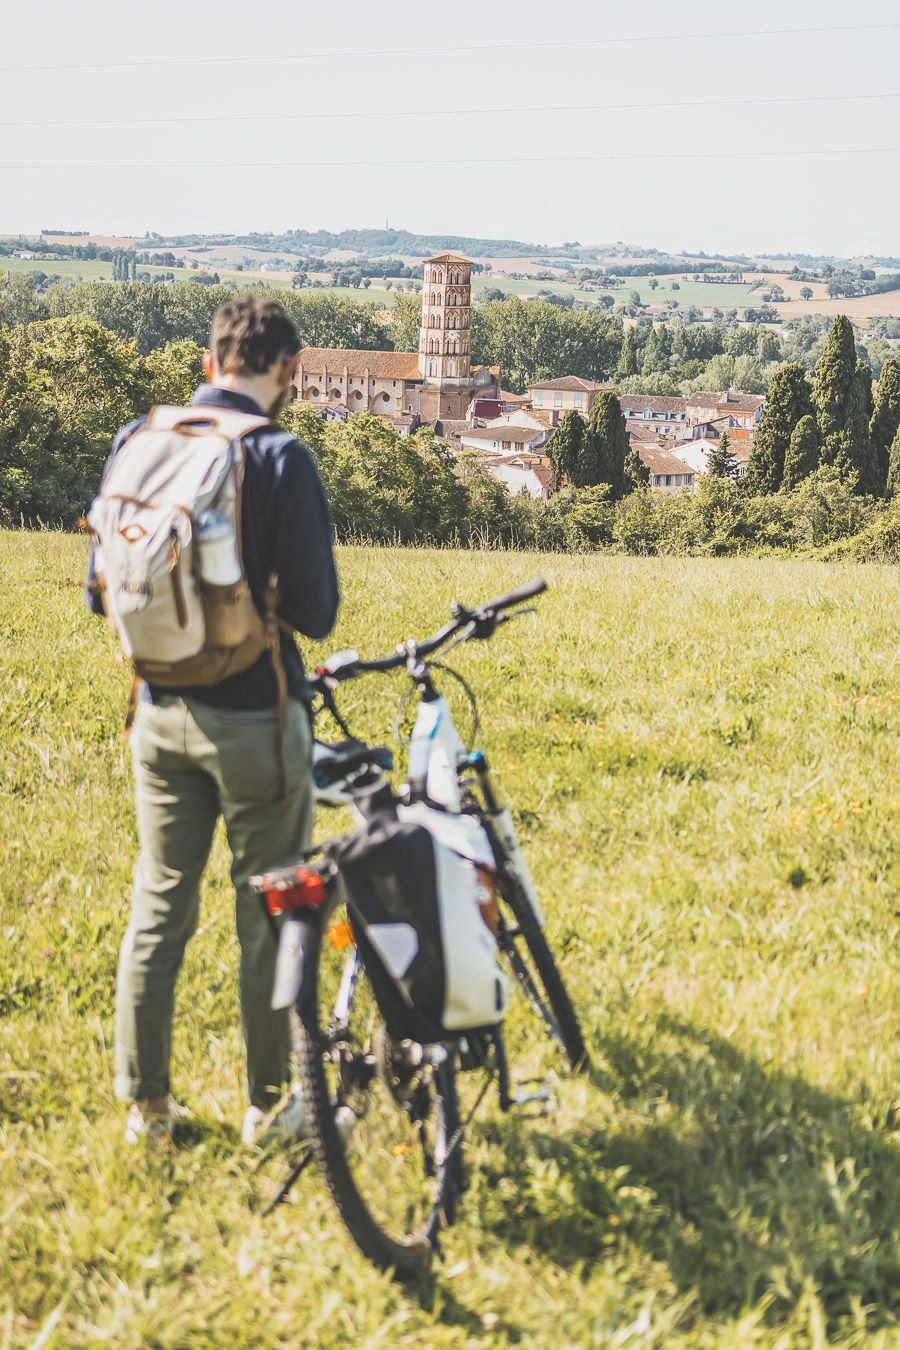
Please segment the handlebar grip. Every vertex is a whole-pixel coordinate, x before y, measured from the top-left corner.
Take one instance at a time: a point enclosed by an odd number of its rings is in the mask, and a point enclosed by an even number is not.
[[[480,607],[480,611],[491,611],[495,612],[513,607],[547,590],[547,582],[542,578],[538,577],[515,588],[509,592],[496,598]]]

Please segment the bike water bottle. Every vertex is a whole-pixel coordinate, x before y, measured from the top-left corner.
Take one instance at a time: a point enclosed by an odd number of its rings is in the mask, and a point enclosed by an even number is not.
[[[234,526],[225,515],[214,510],[207,510],[197,517],[195,537],[199,554],[199,570],[203,580],[214,585],[233,585],[240,581],[242,574],[241,563],[238,554]]]

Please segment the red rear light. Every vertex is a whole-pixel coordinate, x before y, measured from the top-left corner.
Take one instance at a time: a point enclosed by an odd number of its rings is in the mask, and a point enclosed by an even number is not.
[[[263,891],[269,913],[275,916],[321,905],[326,900],[326,889],[323,879],[318,873],[301,867],[276,875],[271,875],[263,879]]]

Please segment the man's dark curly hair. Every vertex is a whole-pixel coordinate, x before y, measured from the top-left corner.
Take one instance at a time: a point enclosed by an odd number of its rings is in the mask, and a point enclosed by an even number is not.
[[[280,358],[294,356],[300,351],[300,342],[294,323],[279,303],[249,294],[227,302],[218,309],[212,321],[210,347],[222,373],[241,375],[266,373]]]

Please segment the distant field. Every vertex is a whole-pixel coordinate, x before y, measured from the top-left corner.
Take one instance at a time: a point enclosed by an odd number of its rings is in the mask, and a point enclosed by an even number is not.
[[[763,304],[762,294],[767,284],[778,283],[790,299],[776,307],[781,320],[812,314],[831,316],[842,313],[858,321],[879,317],[900,317],[900,289],[869,297],[830,300],[824,283],[809,283],[814,297],[808,301],[799,299],[800,283],[786,275],[766,275],[750,273],[744,285],[699,283],[679,275],[661,275],[655,290],[650,286],[651,277],[626,278],[622,287],[604,289],[618,303],[626,300],[631,292],[638,291],[643,304],[665,308],[669,300],[677,300],[679,309],[696,307],[707,312],[716,307],[724,310],[758,308]],[[276,290],[292,286],[292,271],[266,272],[253,268],[237,271],[233,263],[248,255],[258,263],[268,256],[262,251],[229,246],[209,255],[174,249],[176,255],[195,257],[204,271],[217,272],[223,280],[250,285],[263,280]],[[473,275],[472,294],[477,299],[490,289],[499,289],[508,294],[534,298],[541,289],[593,305],[604,291],[602,284],[589,287],[570,285],[558,280],[511,279],[492,272]],[[0,271],[19,273],[41,271],[67,278],[92,280],[112,278],[112,263],[97,261],[43,261],[0,257]],[[386,291],[384,279],[372,278],[369,288],[325,287],[327,293],[390,304],[391,296],[406,282],[397,279],[392,292]],[[193,275],[191,269],[173,269],[177,282],[190,281]],[[758,275],[764,284],[759,290],[750,291],[748,282]],[[144,270],[158,275],[170,269],[140,266]],[[523,270],[515,260],[505,260],[512,270]],[[672,291],[673,281],[680,289]]]
[[[87,280],[112,279],[112,263],[95,260],[68,260],[18,259],[10,257],[0,257],[0,273],[26,274],[39,271],[51,275],[58,275],[67,279]]]
[[[0,256],[0,274],[7,272],[18,274],[41,272],[51,275],[57,275],[64,279],[91,281],[112,279],[112,262],[98,260],[67,260],[18,259],[10,257]],[[139,270],[155,274],[164,274],[172,269],[161,268],[139,264]],[[176,278],[189,280],[191,274],[186,271],[183,278],[176,272]]]
[[[652,559],[341,548],[343,602],[337,631],[307,655],[351,645],[370,655],[443,622],[452,596],[472,604],[541,572],[551,585],[534,616],[451,658],[480,696],[484,743],[510,799],[548,916],[549,931],[582,1015],[595,1072],[583,1080],[554,1082],[551,1114],[531,1121],[488,1108],[471,1132],[469,1186],[432,1278],[408,1289],[373,1271],[351,1246],[318,1175],[308,1170],[287,1203],[266,1219],[260,1210],[286,1172],[284,1156],[247,1155],[237,1139],[242,1103],[233,901],[225,839],[217,837],[179,993],[173,1077],[191,1122],[175,1151],[126,1150],[110,1077],[116,955],[126,921],[136,842],[129,755],[119,736],[129,677],[114,660],[115,640],[83,603],[84,541],[64,535],[0,533],[0,933],[0,1345],[14,1349],[253,1347],[262,1350],[476,1350],[752,1350],[896,1350],[900,1328],[900,1102],[898,1098],[900,821],[900,671],[896,657],[897,569],[778,560]],[[345,691],[341,704],[359,735],[387,738],[404,691],[399,676]],[[524,1074],[540,1071],[543,1038],[534,1035]]]
[[[41,237],[46,244],[71,245],[93,242],[99,246],[105,246],[127,248],[132,244],[141,242],[140,236],[111,236],[92,234],[78,236],[45,234]]]

